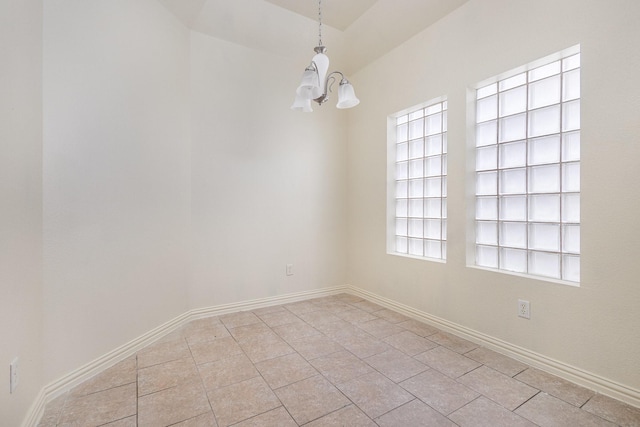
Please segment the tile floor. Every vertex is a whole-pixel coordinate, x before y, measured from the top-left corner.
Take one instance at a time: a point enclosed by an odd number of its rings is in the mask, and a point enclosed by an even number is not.
[[[341,294],[290,304],[196,320],[85,382],[48,404],[39,426],[154,426],[204,427],[209,426],[268,427],[321,426],[640,426],[640,410],[573,384],[482,347],[352,295]]]

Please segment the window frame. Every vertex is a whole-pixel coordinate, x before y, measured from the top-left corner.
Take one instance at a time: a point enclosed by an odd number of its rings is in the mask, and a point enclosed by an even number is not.
[[[481,82],[468,90],[468,146],[471,154],[468,160],[469,179],[467,261],[467,266],[480,269],[573,286],[580,286],[580,247],[577,251],[567,251],[563,246],[563,235],[565,227],[577,225],[579,231],[582,220],[569,221],[562,217],[563,201],[565,195],[576,195],[579,202],[582,190],[566,191],[562,188],[564,167],[568,164],[580,166],[582,160],[565,160],[562,153],[563,135],[573,133],[581,134],[581,124],[575,129],[565,130],[561,121],[558,131],[540,135],[531,135],[529,129],[531,112],[557,106],[562,120],[565,104],[576,101],[580,106],[582,95],[567,99],[563,98],[563,75],[576,69],[581,70],[583,64],[579,62],[577,67],[567,70],[562,69],[562,60],[577,55],[580,61],[580,45],[576,45]],[[526,271],[522,272],[503,269],[500,264],[503,249],[508,249],[512,246],[501,243],[502,224],[515,222],[501,218],[499,209],[501,199],[509,196],[508,192],[500,194],[500,173],[505,170],[524,170],[526,183],[524,193],[518,193],[519,197],[526,196],[525,219],[517,222],[526,228],[524,247],[515,248],[525,252]],[[556,165],[559,171],[558,190],[544,194],[556,195],[560,201],[560,216],[557,221],[543,222],[531,219],[530,204],[536,192],[531,190],[529,179],[532,168],[539,166],[530,162],[529,155],[532,140],[545,137],[545,135],[555,136],[559,139],[560,151],[558,160],[540,164],[544,165]],[[495,145],[490,144],[485,147],[496,147],[496,162],[495,169],[485,169],[496,172],[496,190],[495,194],[497,214],[497,218],[487,220],[487,223],[495,223],[496,231],[496,244],[483,244],[478,237],[478,224],[484,220],[477,218],[478,200],[482,195],[478,194],[478,173],[477,162],[478,150],[484,148],[477,146],[477,124],[488,123],[494,120],[497,126]],[[531,82],[529,72],[543,67],[560,60],[560,72],[551,76],[559,76],[560,84],[559,101],[535,107],[531,106],[529,97],[530,85],[545,78]],[[517,77],[525,72],[526,80],[524,87],[527,94],[525,109],[514,113],[501,115],[499,85],[506,80]],[[557,250],[543,250],[532,248],[529,236],[530,228],[542,224],[553,224],[559,228],[559,241]],[[532,252],[542,252],[555,254],[559,260],[559,277],[555,277],[533,273],[529,265]],[[500,146],[524,141],[526,159],[524,165],[508,168],[500,168],[499,157]],[[501,142],[499,123],[503,117],[512,117],[524,114],[526,122],[524,138],[518,138]],[[477,102],[492,96],[478,97],[478,90],[496,84],[496,117],[477,121]],[[497,258],[497,267],[478,265],[477,252],[478,245],[496,248]],[[578,281],[570,280],[563,273],[564,256],[578,258]]]
[[[387,205],[386,250],[387,254],[436,262],[446,263],[447,254],[447,238],[446,234],[447,214],[446,202],[447,198],[447,135],[448,105],[446,96],[441,96],[387,116]],[[406,218],[408,223],[411,218],[423,220],[423,231],[424,231],[424,220],[440,220],[440,239],[426,238],[423,232],[422,237],[414,237],[422,241],[423,255],[411,254],[407,244],[407,252],[397,252],[396,247],[396,220],[397,184],[398,180],[396,176],[397,155],[398,143],[397,136],[398,118],[410,115],[415,112],[422,110],[424,118],[430,115],[423,112],[437,105],[441,106],[442,119],[441,126],[441,132],[422,136],[423,144],[428,136],[442,135],[441,152],[430,157],[425,151],[422,156],[416,157],[424,160],[434,156],[442,156],[440,167],[441,193],[439,197],[435,196],[431,197],[425,196],[424,189],[421,197],[407,197],[399,199],[416,200],[420,199],[424,205],[426,199],[440,198],[440,217],[427,217],[424,211],[421,217],[410,217],[408,211]],[[441,258],[433,257],[424,255],[424,249],[425,241],[436,241],[440,243],[440,252]],[[426,175],[423,168],[422,180],[435,177]],[[407,136],[407,143],[413,139]],[[409,234],[407,229],[407,242],[409,239]],[[407,184],[410,179],[407,175]]]

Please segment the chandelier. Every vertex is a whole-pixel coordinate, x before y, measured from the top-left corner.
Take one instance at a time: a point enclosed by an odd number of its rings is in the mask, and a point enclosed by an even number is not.
[[[328,74],[329,64],[329,59],[325,53],[327,48],[322,44],[322,15],[321,0],[318,0],[319,40],[318,46],[313,49],[317,53],[312,59],[311,63],[304,71],[301,82],[296,91],[296,97],[291,109],[298,111],[308,112],[312,112],[311,103],[312,100],[321,105],[328,100],[328,93],[332,91],[332,87],[336,80],[336,74],[341,77],[338,88],[338,101],[336,107],[340,109],[344,109],[353,107],[359,104],[359,100],[355,95],[353,87],[345,77],[343,73],[339,71],[334,71]]]

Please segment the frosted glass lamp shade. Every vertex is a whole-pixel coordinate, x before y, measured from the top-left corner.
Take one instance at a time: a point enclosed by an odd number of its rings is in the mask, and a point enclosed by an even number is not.
[[[317,98],[322,95],[322,90],[320,86],[320,82],[319,77],[317,72],[314,68],[310,67],[305,70],[303,74],[301,83],[297,89],[296,93],[304,98],[309,100]]]
[[[325,85],[327,74],[329,67],[329,60],[328,56],[321,51],[314,56],[312,60],[312,64],[316,67],[318,79],[321,93],[317,96],[313,98],[315,99],[324,94],[326,90]]]
[[[337,108],[342,109],[350,108],[355,106],[359,104],[360,100],[356,96],[352,85],[348,81],[344,80],[339,84],[338,95],[338,99]]]
[[[311,107],[311,99],[304,98],[304,97],[300,95],[296,95],[296,97],[292,106],[291,107],[292,110],[297,111],[307,112],[311,112],[313,111]]]

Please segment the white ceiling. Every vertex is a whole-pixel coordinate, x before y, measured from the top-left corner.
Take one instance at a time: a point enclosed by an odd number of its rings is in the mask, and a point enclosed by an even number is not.
[[[348,27],[376,3],[376,0],[322,0],[322,11],[323,23],[333,27],[341,31],[345,31]],[[318,20],[318,0],[265,0],[271,3],[314,20]]]
[[[318,40],[318,0],[157,0],[192,29],[231,42],[285,56],[297,58],[311,56]],[[458,8],[469,0],[322,0],[323,20],[323,44],[327,45],[330,58],[339,60],[341,69],[348,73],[353,73],[394,48]]]

